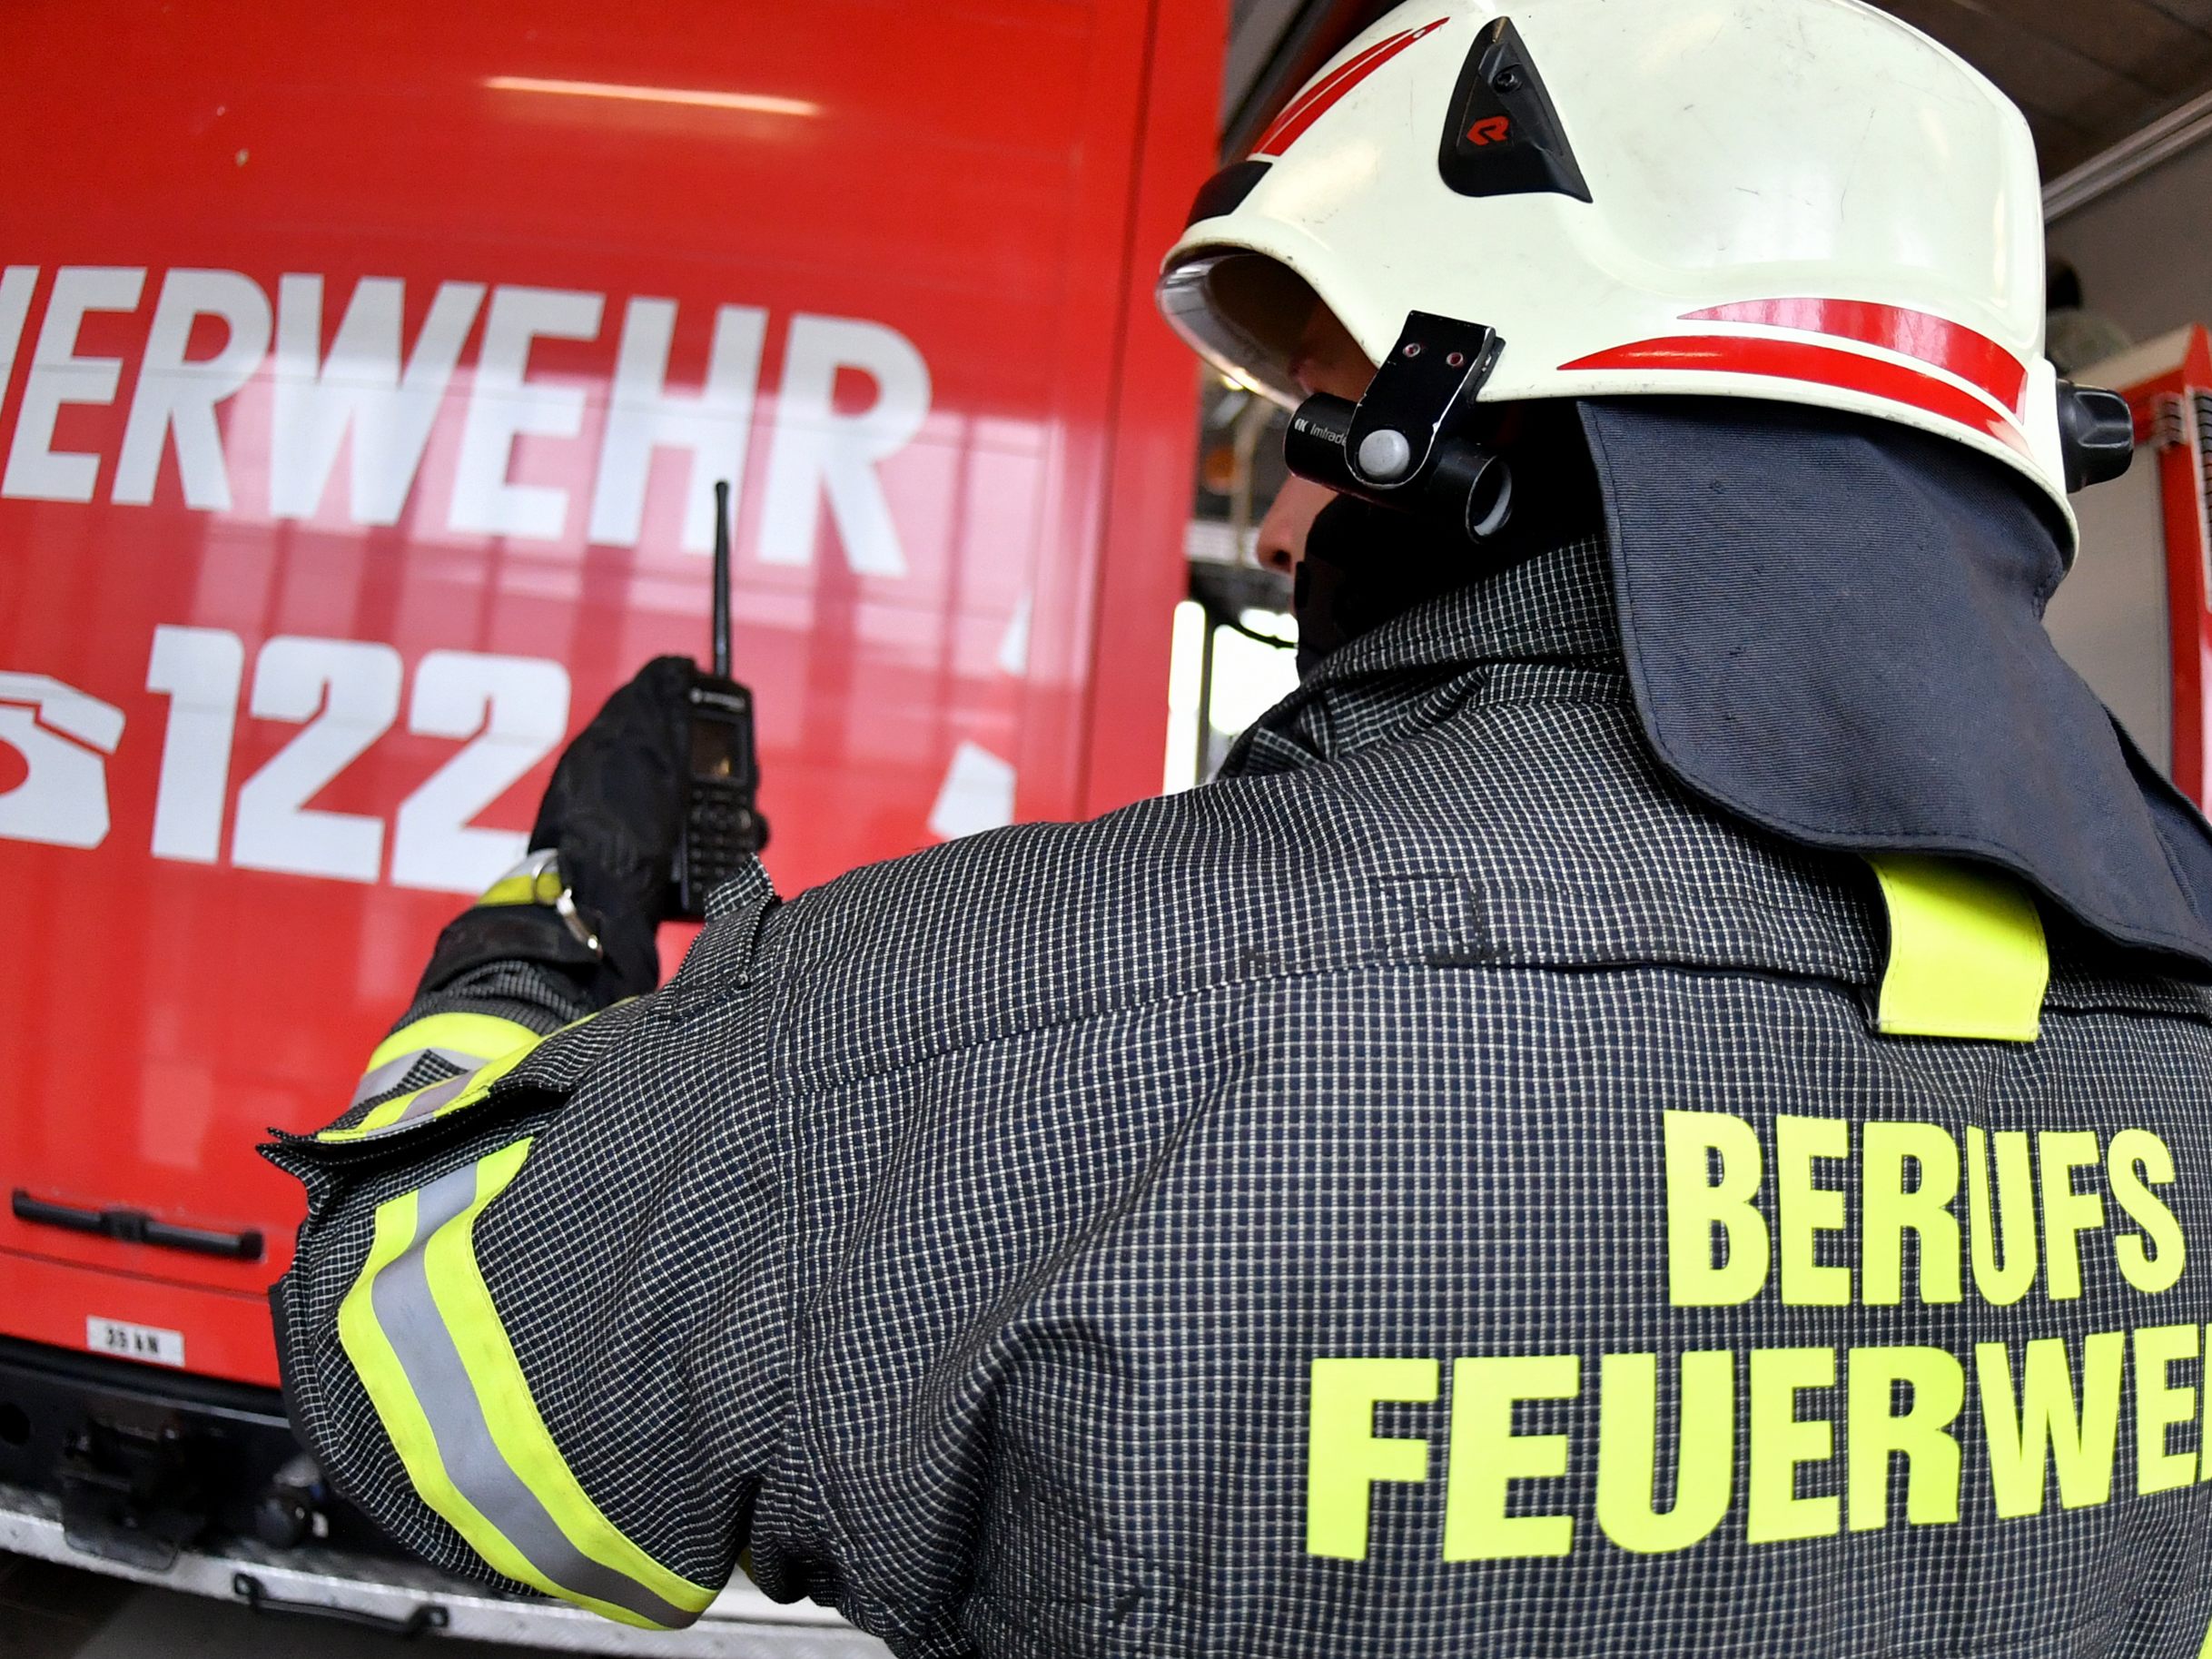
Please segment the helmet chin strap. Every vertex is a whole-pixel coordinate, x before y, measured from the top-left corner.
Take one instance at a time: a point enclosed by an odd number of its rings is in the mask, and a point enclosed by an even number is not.
[[[1457,530],[1473,544],[1486,544],[1505,530],[1515,511],[1515,479],[1506,458],[1474,439],[1470,432],[1480,390],[1494,371],[1506,342],[1490,328],[1423,312],[1409,312],[1405,330],[1358,404],[1326,394],[1310,397],[1295,411],[1284,451],[1290,471],[1346,496]]]
[[[1469,557],[1472,549],[1456,527],[1410,519],[1348,496],[1335,500],[1314,519],[1295,576],[1292,606],[1299,626],[1298,669],[1304,678],[1339,649],[1411,609],[1485,575],[1488,565]]]

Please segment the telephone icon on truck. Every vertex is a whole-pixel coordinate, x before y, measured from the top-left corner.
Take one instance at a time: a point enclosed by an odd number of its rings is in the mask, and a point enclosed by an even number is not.
[[[0,671],[0,838],[89,849],[101,845],[110,827],[105,767],[121,738],[126,718],[121,710],[48,676]]]

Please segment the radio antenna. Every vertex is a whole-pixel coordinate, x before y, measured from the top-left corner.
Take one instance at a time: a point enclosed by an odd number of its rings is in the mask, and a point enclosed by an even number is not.
[[[717,480],[714,486],[716,500],[716,522],[713,568],[712,672],[717,678],[727,679],[731,673],[731,539],[729,521],[730,483]]]

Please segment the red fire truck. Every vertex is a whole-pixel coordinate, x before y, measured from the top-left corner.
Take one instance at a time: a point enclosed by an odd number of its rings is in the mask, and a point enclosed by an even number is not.
[[[735,482],[736,672],[756,688],[774,875],[788,893],[863,863],[1020,818],[1086,816],[1160,787],[1171,611],[1182,590],[1194,369],[1151,312],[1151,270],[1210,163],[1225,22],[1220,0],[816,0],[798,8],[697,4],[271,7],[237,0],[31,0],[4,12],[0,262],[0,1545],[214,1594],[569,1647],[622,1634],[562,1610],[500,1601],[388,1558],[300,1456],[284,1426],[263,1292],[287,1263],[299,1193],[252,1152],[265,1128],[325,1121],[409,990],[439,924],[518,857],[553,755],[612,688],[651,655],[704,650],[714,479]],[[817,1615],[734,1591],[710,1622],[728,1652],[879,1652]]]

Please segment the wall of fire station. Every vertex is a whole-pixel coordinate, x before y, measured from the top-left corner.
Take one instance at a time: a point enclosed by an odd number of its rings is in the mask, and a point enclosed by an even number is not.
[[[2142,455],[2127,479],[2076,498],[2084,534],[2081,558],[2053,601],[2048,619],[2054,638],[2156,762],[2170,765],[2172,740],[2170,649],[2158,469]],[[2201,206],[2212,194],[2212,145],[2185,152],[2110,193],[2053,222],[2049,241],[2052,259],[2070,264],[2079,275],[2086,311],[2115,328],[2113,341],[2151,342],[2195,323],[2212,323],[2212,231]],[[2089,383],[2099,380],[2093,364],[2079,372]]]

